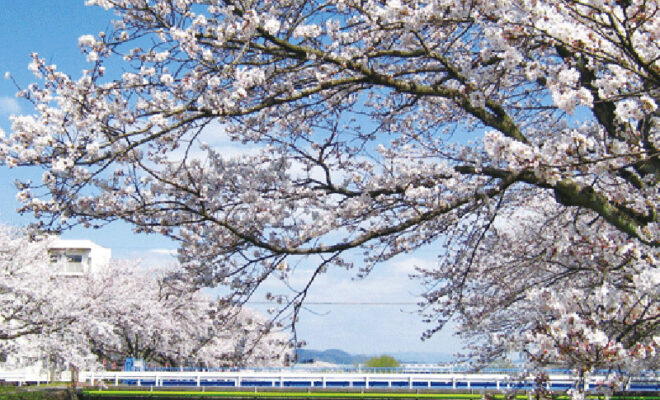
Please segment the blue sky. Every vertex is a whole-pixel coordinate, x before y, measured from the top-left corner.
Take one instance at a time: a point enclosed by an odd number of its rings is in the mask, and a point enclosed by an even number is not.
[[[351,272],[333,271],[320,278],[310,295],[309,311],[305,311],[299,324],[299,336],[308,342],[307,347],[313,349],[339,348],[353,353],[372,354],[399,352],[433,352],[452,353],[458,350],[459,343],[446,331],[423,343],[419,338],[426,327],[415,312],[421,288],[418,283],[409,281],[406,276],[413,271],[414,266],[431,265],[435,262],[435,253],[431,247],[425,251],[398,258],[380,266],[364,280],[355,281]],[[37,52],[51,64],[77,78],[86,63],[77,46],[78,37],[108,29],[112,13],[97,7],[84,7],[84,0],[6,0],[1,2],[0,21],[0,76],[9,71],[18,84],[23,88],[36,80],[27,69],[31,52]],[[63,233],[64,238],[89,239],[112,249],[114,258],[142,258],[149,263],[172,262],[170,252],[176,244],[157,236],[135,235],[126,224],[115,223],[100,230],[76,230]],[[0,166],[0,223],[11,225],[22,225],[30,221],[29,216],[16,215],[15,189],[12,182],[17,178],[37,179],[41,172],[26,170],[10,170]],[[10,130],[9,114],[31,113],[29,104],[15,97],[16,88],[10,80],[1,79],[0,84],[0,127],[8,134]]]

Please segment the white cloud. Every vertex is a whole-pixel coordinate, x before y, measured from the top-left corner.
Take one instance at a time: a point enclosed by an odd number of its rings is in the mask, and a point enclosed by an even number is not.
[[[177,250],[173,249],[164,249],[156,248],[154,249],[150,249],[149,252],[150,253],[161,255],[165,255],[176,256],[177,254]]]
[[[436,263],[436,258],[432,256],[427,257],[419,256],[399,256],[389,261],[376,265],[372,272],[362,279],[356,277],[361,260],[355,259],[355,269],[348,270],[332,267],[325,273],[317,276],[310,289],[307,298],[308,304],[321,303],[400,303],[410,310],[418,308],[415,304],[421,300],[424,289],[420,281],[411,279],[410,275],[415,273],[415,267],[430,268]],[[296,269],[287,276],[286,285],[279,279],[272,277],[266,280],[252,299],[256,301],[263,301],[265,293],[284,294],[291,294],[290,288],[302,290],[312,276],[315,266],[321,262],[311,257],[304,261],[304,265],[297,266],[289,264]]]
[[[171,267],[178,264],[176,250],[164,248],[154,248],[150,249],[133,250],[124,252],[119,252],[115,257],[120,260],[130,260],[135,262],[142,268],[148,269],[155,268]]]
[[[21,108],[18,102],[15,98],[3,96],[0,96],[0,115],[8,115],[17,114],[21,112]]]
[[[183,145],[175,151],[171,152],[166,156],[169,160],[174,162],[182,160],[183,158],[203,160],[207,159],[207,151],[201,148],[202,142],[211,149],[222,156],[225,160],[246,155],[256,155],[262,147],[251,145],[244,145],[238,142],[232,141],[230,137],[225,133],[225,127],[221,122],[213,121],[203,129],[195,138],[190,146]]]

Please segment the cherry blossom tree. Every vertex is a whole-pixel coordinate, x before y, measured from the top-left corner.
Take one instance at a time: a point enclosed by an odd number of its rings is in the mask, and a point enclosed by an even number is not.
[[[81,300],[74,295],[72,282],[59,278],[59,271],[56,265],[50,263],[48,253],[49,238],[37,238],[30,240],[24,231],[0,225],[0,297],[0,343],[28,335],[45,334],[64,329],[79,318],[90,305],[86,302]]]
[[[288,335],[278,333],[266,318],[247,308],[233,309],[216,304],[199,290],[191,291],[188,283],[172,279],[162,271],[143,271],[131,263],[114,262],[109,268],[89,276],[82,295],[94,299],[94,311],[80,328],[89,344],[90,351],[100,359],[122,361],[127,357],[133,357],[161,365],[177,366],[184,365],[217,367],[232,366],[283,366],[290,357],[291,350]]]
[[[536,366],[559,365],[575,369],[583,382],[589,372],[597,369],[612,371],[610,384],[619,385],[626,378],[645,369],[653,370],[658,366],[660,345],[660,274],[653,253],[583,210],[558,207],[551,201],[535,194],[534,202],[527,202],[515,214],[500,218],[476,246],[467,251],[459,246],[450,246],[453,264],[433,269],[420,270],[420,276],[434,288],[426,294],[426,313],[429,318],[457,315],[460,335],[470,344],[472,356],[487,361],[502,354],[523,354]],[[464,287],[463,281],[469,282],[469,289]],[[465,288],[456,292],[455,287]]]
[[[22,230],[0,226],[0,266],[3,278],[0,282],[0,351],[10,356],[8,367],[32,366],[39,360],[52,367],[67,369],[71,365],[81,368],[97,368],[103,359],[121,363],[127,357],[135,357],[163,365],[250,366],[282,366],[292,357],[289,336],[278,332],[268,319],[247,308],[230,307],[217,303],[184,280],[173,278],[172,270],[144,270],[135,263],[117,260],[86,275],[63,274],[63,265],[50,262],[48,252],[49,238],[31,238]]]
[[[444,259],[432,273],[440,289],[428,293],[430,311],[435,303],[450,307],[430,314],[438,328],[452,315],[465,321],[464,327],[486,333],[498,312],[515,314],[512,307],[546,306],[517,323],[538,332],[527,349],[536,360],[542,350],[579,346],[577,336],[609,350],[602,335],[618,335],[611,350],[630,352],[638,345],[657,347],[657,299],[658,219],[658,102],[660,23],[657,0],[461,1],[286,0],[281,2],[225,0],[89,0],[116,13],[114,30],[80,37],[78,43],[90,64],[79,79],[70,77],[35,54],[29,68],[43,81],[20,92],[35,105],[35,114],[14,117],[11,135],[0,145],[1,157],[8,166],[37,165],[44,169],[42,182],[22,182],[19,198],[50,230],[76,225],[97,226],[120,218],[141,231],[163,234],[180,241],[179,259],[200,285],[227,285],[231,290],[226,301],[239,305],[270,275],[284,276],[305,257],[318,263],[310,281],[289,298],[272,297],[298,309],[315,277],[334,266],[351,268],[357,255],[363,255],[357,275],[367,274],[377,263],[432,243]],[[213,127],[252,150],[231,158],[201,140]],[[511,294],[489,292],[485,285],[510,260]],[[601,299],[603,290],[630,297],[609,311]],[[517,248],[542,259],[543,272],[526,263]],[[603,315],[575,300],[582,296],[606,308]],[[573,338],[559,344],[557,333],[575,323]],[[515,236],[498,227],[517,214],[510,223],[521,224]],[[562,272],[560,266],[585,265],[585,273]],[[483,310],[474,303],[479,296],[493,303],[493,310]],[[564,307],[580,318],[561,317]],[[541,301],[551,295],[562,302]]]
[[[90,352],[84,337],[79,329],[80,324],[88,318],[94,307],[94,299],[81,296],[80,280],[65,273],[64,265],[50,261],[48,250],[53,238],[45,236],[31,237],[25,230],[0,225],[0,307],[0,350],[7,358],[6,367],[18,367],[35,365],[39,359],[50,365],[59,365],[67,368],[69,364],[81,366],[89,366],[95,364],[95,358]]]

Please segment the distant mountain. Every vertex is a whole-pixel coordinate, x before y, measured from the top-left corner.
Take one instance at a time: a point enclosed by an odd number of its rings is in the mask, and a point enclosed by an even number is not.
[[[324,350],[324,351],[304,349],[298,349],[297,352],[298,363],[308,363],[316,361],[321,361],[335,364],[346,365],[358,364],[366,361],[369,357],[362,355],[353,355],[341,350],[335,349]]]
[[[307,363],[319,361],[343,365],[350,365],[363,363],[371,357],[383,355],[384,354],[366,355],[354,355],[341,350],[335,349],[320,351],[321,350],[297,349],[298,363]],[[432,364],[445,363],[453,361],[452,355],[445,353],[411,352],[400,352],[396,353],[385,353],[404,363],[425,363]]]

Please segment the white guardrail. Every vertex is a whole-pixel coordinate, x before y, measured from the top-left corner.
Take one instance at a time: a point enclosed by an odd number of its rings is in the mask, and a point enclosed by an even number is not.
[[[294,387],[329,388],[390,388],[413,389],[494,389],[498,390],[519,388],[528,389],[534,385],[534,376],[529,376],[523,379],[504,374],[474,374],[456,373],[434,374],[340,373],[278,372],[241,371],[237,372],[201,372],[197,371],[183,372],[150,371],[136,372],[90,372],[80,372],[79,380],[90,385],[108,384],[113,385],[127,384],[141,386],[198,386],[253,387],[271,387],[275,388]],[[576,379],[568,375],[549,375],[549,380],[546,384],[549,389],[569,388]],[[588,381],[588,385],[597,386],[605,377],[593,376]]]
[[[15,383],[19,385],[19,386],[25,383],[37,383],[37,384],[49,382],[51,381],[50,373],[45,371],[33,372],[35,371],[0,371],[0,381]]]
[[[409,389],[455,389],[472,390],[479,389],[502,390],[530,390],[536,387],[534,375],[525,376],[503,373],[388,373],[334,372],[319,372],[282,370],[278,371],[264,371],[242,370],[235,371],[80,371],[77,378],[80,383],[93,386],[126,385],[161,387],[166,386],[255,388],[345,388],[386,389],[390,388]],[[18,383],[41,383],[50,381],[48,373],[34,374],[36,373],[16,372],[0,372],[0,380]],[[575,384],[576,378],[570,374],[560,373],[550,373],[544,385],[548,390],[567,390]],[[637,377],[630,380],[625,390],[660,391],[660,377],[656,375],[647,377]],[[585,390],[598,390],[602,388],[607,376],[595,375],[588,378],[585,386]]]

